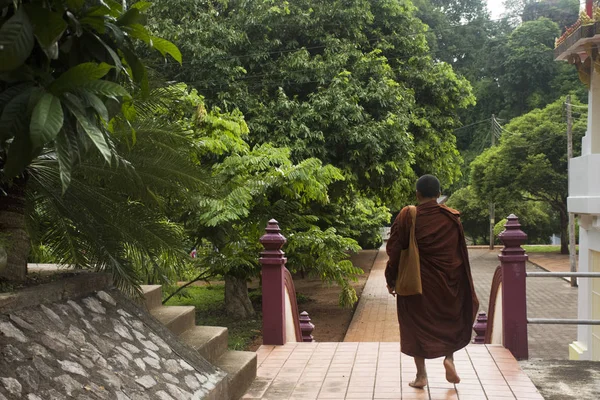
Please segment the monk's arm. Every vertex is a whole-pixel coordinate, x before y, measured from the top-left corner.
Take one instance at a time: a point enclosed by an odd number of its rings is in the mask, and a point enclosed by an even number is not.
[[[386,246],[386,251],[389,258],[386,267],[385,274],[386,282],[389,287],[395,287],[396,277],[397,279],[398,266],[403,243],[402,237],[401,220],[406,210],[402,210],[397,217],[392,225],[388,242]]]

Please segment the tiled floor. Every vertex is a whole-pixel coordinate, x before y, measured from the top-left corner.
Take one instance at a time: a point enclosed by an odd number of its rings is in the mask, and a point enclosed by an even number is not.
[[[345,343],[291,343],[284,346],[262,346],[258,351],[259,374],[253,385],[243,398],[257,400],[296,400],[331,399],[374,400],[378,399],[435,400],[449,399],[470,400],[544,400],[530,380],[521,370],[517,362],[507,350],[500,346],[482,345],[471,345],[455,354],[455,363],[462,381],[457,386],[446,382],[441,359],[428,360],[426,364],[430,385],[422,390],[409,387],[408,382],[414,378],[416,370],[411,358],[400,353],[399,343]]]

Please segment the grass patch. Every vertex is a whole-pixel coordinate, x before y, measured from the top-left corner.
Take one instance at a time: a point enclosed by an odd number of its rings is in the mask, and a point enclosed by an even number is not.
[[[174,306],[183,305],[196,307],[196,324],[199,325],[228,327],[229,333],[228,348],[234,350],[246,350],[256,338],[261,335],[262,323],[262,318],[257,309],[257,314],[254,319],[248,320],[241,320],[234,318],[228,317],[225,311],[224,296],[224,285],[211,285],[213,286],[195,287],[189,287],[183,290],[180,295],[175,296],[165,305]],[[250,295],[256,310],[257,306],[256,300],[257,296],[251,290]]]
[[[560,245],[526,245],[522,247],[526,250],[527,253],[560,253],[561,247]],[[579,251],[579,246],[576,246],[577,252]]]
[[[305,304],[314,301],[312,298],[302,293],[298,292],[296,292],[297,302],[298,305],[303,304]]]

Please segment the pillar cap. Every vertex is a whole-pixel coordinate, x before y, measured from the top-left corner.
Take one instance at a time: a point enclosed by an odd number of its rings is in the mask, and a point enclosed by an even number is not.
[[[499,238],[506,248],[512,248],[519,247],[526,242],[527,238],[527,234],[520,229],[521,225],[517,216],[511,213],[507,218],[507,222],[505,225],[505,230],[499,234]]]
[[[285,237],[281,234],[281,230],[276,219],[271,219],[268,223],[266,229],[265,228],[266,233],[260,238],[260,242],[266,250],[280,250],[287,241]]]

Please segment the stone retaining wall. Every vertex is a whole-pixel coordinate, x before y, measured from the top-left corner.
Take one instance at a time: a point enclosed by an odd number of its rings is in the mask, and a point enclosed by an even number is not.
[[[225,374],[214,367],[192,350],[178,342],[172,334],[140,307],[114,289],[101,290],[81,296],[75,283],[83,278],[79,276],[69,283],[57,282],[19,293],[0,296],[0,391],[0,400],[14,399],[45,400],[74,398],[79,399],[140,400],[144,399],[175,400],[183,399],[226,398]],[[96,277],[96,284],[100,285],[107,279]],[[65,291],[65,287],[71,287],[71,292]],[[90,282],[89,275],[84,281]]]

